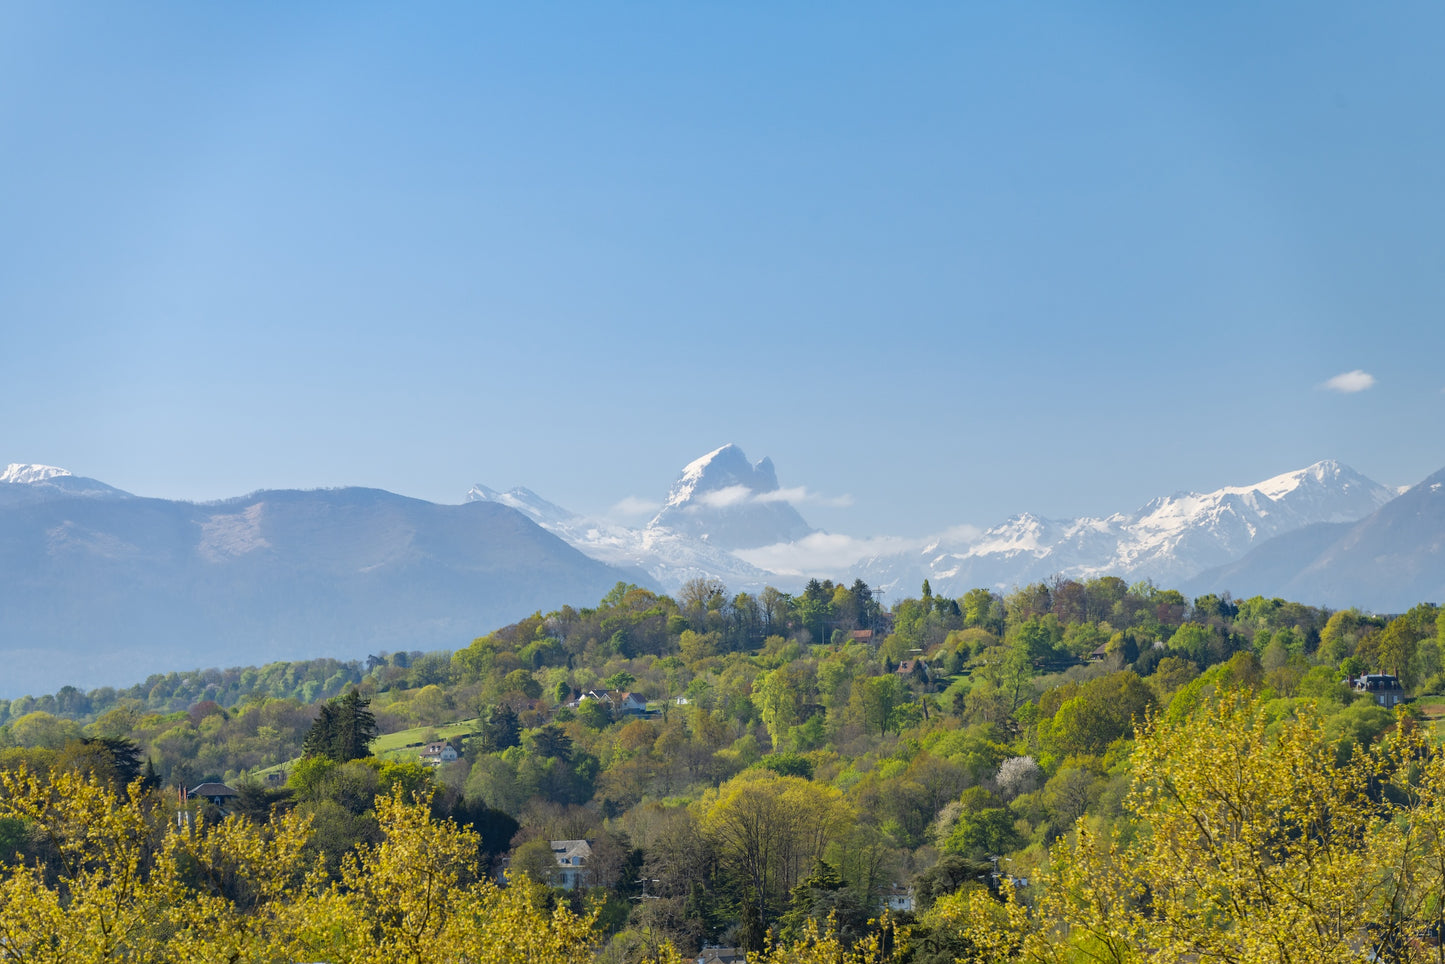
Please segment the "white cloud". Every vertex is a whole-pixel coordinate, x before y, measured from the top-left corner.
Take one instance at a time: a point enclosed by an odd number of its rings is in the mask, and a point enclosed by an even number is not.
[[[891,537],[857,538],[845,535],[816,532],[794,542],[735,551],[736,555],[753,565],[781,575],[813,576],[822,575],[836,576],[838,572],[867,557],[904,551],[920,545],[919,540]]]
[[[1329,379],[1320,386],[1326,390],[1348,394],[1357,393],[1371,388],[1376,382],[1374,376],[1360,369],[1350,371],[1339,374]]]
[[[805,486],[782,488],[757,495],[755,500],[763,503],[776,502],[786,502],[796,505],[808,503],[836,507],[847,507],[852,505],[854,500],[850,495],[831,497],[812,493]]]
[[[635,518],[653,515],[662,508],[661,503],[633,496],[627,496],[611,507],[609,515],[619,518]]]
[[[802,577],[837,578],[839,573],[869,557],[905,553],[933,553],[941,545],[956,547],[976,541],[985,531],[974,525],[960,524],[935,534],[919,538],[888,536],[857,538],[848,535],[817,532],[791,543],[779,543],[754,549],[738,550],[733,553],[756,567],[781,575]]]
[[[714,508],[723,508],[746,503],[752,496],[752,492],[748,487],[739,484],[703,493],[698,500],[701,504]]]
[[[960,524],[947,529],[939,536],[939,540],[949,544],[971,542],[982,536],[985,530],[977,526],[968,524]]]
[[[762,503],[782,502],[795,503],[805,502],[808,496],[806,487],[781,488],[767,492],[761,493],[756,496],[756,501]]]
[[[700,494],[697,499],[698,504],[711,508],[724,508],[751,503],[764,504],[783,502],[795,505],[812,504],[834,507],[847,507],[853,505],[853,498],[848,495],[829,497],[810,492],[805,486],[781,488],[761,493],[755,493],[744,485],[733,485]]]

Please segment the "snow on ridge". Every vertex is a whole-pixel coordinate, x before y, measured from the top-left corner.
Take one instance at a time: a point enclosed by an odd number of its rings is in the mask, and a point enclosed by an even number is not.
[[[515,487],[505,492],[494,490],[478,482],[466,493],[465,502],[491,502],[509,507],[527,516],[544,528],[549,528],[572,519],[575,514],[552,503],[524,487]]]
[[[635,528],[601,519],[580,515],[550,502],[523,486],[500,492],[478,483],[468,491],[465,502],[486,501],[504,505],[522,512],[543,528],[591,558],[608,564],[635,568],[646,572],[664,591],[675,592],[690,578],[722,578],[732,589],[760,591],[773,575],[718,547],[660,525]]]
[[[485,501],[496,501],[503,494],[480,483],[475,483],[467,493],[464,502]]]
[[[1350,521],[1368,515],[1395,494],[1335,461],[1327,460],[1250,485],[1226,486],[1207,493],[1184,491],[1151,500],[1132,512],[1117,512],[1106,516],[1051,519],[1023,512],[983,532],[937,534],[912,546],[858,560],[849,571],[879,586],[908,585],[929,577],[937,591],[948,593],[987,584],[1002,587],[1050,577],[1090,578],[1108,574],[1170,582],[1237,557],[1262,540],[1317,521]],[[669,590],[693,575],[721,577],[730,587],[751,589],[786,574],[760,557],[747,557],[746,546],[725,543],[709,524],[718,497],[747,503],[777,483],[770,459],[753,463],[731,442],[687,464],[673,484],[663,511],[643,528],[575,515],[521,487],[502,494],[478,484],[467,496],[512,506],[594,559],[640,568]]]
[[[52,478],[59,477],[72,476],[71,472],[65,469],[41,464],[11,463],[0,474],[0,483],[23,484],[31,484],[45,481]]]
[[[1274,500],[1296,490],[1311,480],[1318,483],[1350,473],[1348,469],[1335,460],[1322,460],[1303,469],[1281,474],[1246,487],[1238,488],[1227,487],[1220,492],[1239,493],[1250,490],[1260,491]]]
[[[694,460],[686,465],[681,474],[681,481],[686,482],[690,481],[695,482],[700,480],[709,464],[720,454],[729,449],[736,448],[735,443],[730,442]]]
[[[709,468],[718,457],[730,451],[736,451],[741,461],[755,470],[761,463],[749,463],[735,444],[730,442],[698,458],[687,464],[669,492],[664,508],[681,506],[691,501],[699,486],[703,481]]]
[[[1008,586],[1059,575],[1071,578],[1090,578],[1108,574],[1168,581],[1187,577],[1240,556],[1261,541],[1315,522],[1349,522],[1371,514],[1396,494],[1334,460],[1326,460],[1249,485],[1228,486],[1206,493],[1183,491],[1151,500],[1132,513],[1118,513],[1102,518],[1046,519],[1027,513],[1015,516],[973,538],[942,541],[928,560],[899,556],[868,559],[864,571],[873,581],[906,584],[922,578],[932,579],[935,591],[960,592],[975,585]]]

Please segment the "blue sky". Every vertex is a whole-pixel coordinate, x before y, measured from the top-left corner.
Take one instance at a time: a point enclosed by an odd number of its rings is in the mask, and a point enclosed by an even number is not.
[[[812,523],[859,536],[917,535],[959,524],[990,525],[1019,510],[1060,517],[1127,510],[1160,493],[1244,483],[1334,457],[1386,484],[1412,483],[1445,465],[1445,189],[1444,9],[1437,4],[909,4],[808,3],[580,4],[64,4],[13,2],[0,8],[0,459],[56,464],[144,495],[208,500],[265,488],[362,484],[453,503],[474,483],[527,486],[566,507],[599,514],[628,499],[659,500],[682,464],[727,441],[774,460],[782,483],[820,496],[799,508]]]

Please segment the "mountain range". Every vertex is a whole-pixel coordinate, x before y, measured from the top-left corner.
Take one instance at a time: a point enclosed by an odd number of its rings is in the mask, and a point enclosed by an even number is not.
[[[593,604],[621,580],[673,592],[693,578],[716,578],[736,592],[771,585],[795,592],[812,572],[755,564],[823,534],[809,526],[793,504],[803,490],[781,488],[771,460],[749,461],[737,445],[725,445],[684,466],[653,519],[639,528],[575,514],[522,487],[503,492],[475,484],[460,505],[439,505],[375,489],[277,490],[205,504],[144,498],[55,467],[11,464],[0,477],[0,696],[133,681],[155,671],[328,656],[355,658],[378,650],[451,648],[539,609]],[[1187,591],[1277,595],[1311,604],[1392,612],[1445,597],[1445,470],[1400,495],[1337,462],[1324,461],[1250,485],[1159,497],[1131,512],[1056,521],[1024,513],[980,532],[918,541],[907,551],[834,561],[816,575],[848,582],[857,577],[889,596],[913,595],[927,578],[936,594],[956,596],[979,586],[1002,590],[1056,576],[1084,579],[1110,574]]]
[[[1391,501],[1396,493],[1335,461],[1321,461],[1304,469],[1279,475],[1252,485],[1226,487],[1208,493],[1180,492],[1153,500],[1133,512],[1055,521],[1028,514],[1017,515],[971,539],[931,541],[919,551],[865,560],[858,569],[869,584],[915,586],[926,577],[935,591],[955,596],[977,586],[1003,590],[1060,575],[1078,580],[1113,574],[1131,581],[1150,579],[1162,586],[1173,586],[1208,569],[1233,561],[1270,539],[1316,524],[1353,521],[1366,517]]]
[[[1421,602],[1445,602],[1445,473],[1442,469],[1364,518],[1352,523],[1323,523],[1307,526],[1266,542],[1234,562],[1204,572],[1181,587],[1192,593],[1215,592],[1231,586],[1248,586],[1260,594],[1313,602],[1337,608],[1360,606],[1380,612],[1401,612]]]
[[[272,660],[323,657],[359,658],[382,650],[457,648],[491,629],[563,603],[592,606],[619,581],[645,582],[645,575],[591,559],[511,508],[492,504],[439,505],[375,489],[353,488],[313,491],[265,491],[216,503],[199,504],[141,497],[55,469],[10,466],[0,490],[0,697],[51,691],[66,683],[86,687],[133,682],[155,672],[205,666],[257,665]]]
[[[736,550],[798,540],[814,531],[786,499],[770,459],[750,463],[739,447],[729,443],[689,463],[672,485],[664,505],[644,527],[636,528],[568,512],[525,488],[499,492],[477,483],[466,494],[467,501],[490,501],[516,509],[589,556],[615,565],[642,569],[653,583],[673,592],[693,578],[717,578],[735,590],[760,590],[765,585],[792,582],[736,556]]]
[[[981,532],[918,540],[912,549],[839,562],[815,575],[848,581],[857,577],[890,596],[915,594],[926,578],[934,592],[955,597],[977,586],[1001,591],[1058,576],[1082,580],[1109,574],[1166,586],[1199,585],[1248,597],[1275,586],[1296,588],[1288,597],[1320,605],[1394,609],[1418,589],[1426,594],[1403,604],[1440,597],[1430,580],[1445,584],[1438,544],[1445,535],[1445,521],[1420,516],[1412,527],[1388,521],[1417,498],[1418,486],[1404,497],[1338,462],[1327,460],[1256,483],[1159,497],[1128,513],[1059,520],[1021,513]],[[663,509],[643,527],[633,528],[573,514],[522,488],[503,493],[478,485],[466,497],[515,507],[589,556],[646,571],[654,582],[671,592],[697,576],[717,577],[733,589],[755,591],[768,584],[795,591],[812,572],[768,571],[745,560],[747,547],[786,546],[815,533],[787,500],[792,493],[780,487],[771,460],[751,462],[731,443],[688,464],[672,485]],[[1336,546],[1330,541],[1355,528],[1381,534]],[[1367,551],[1373,553],[1370,564],[1349,562]],[[1328,562],[1314,558],[1331,544]],[[1326,578],[1325,572],[1348,572],[1352,575]],[[1295,569],[1319,574],[1294,576]]]

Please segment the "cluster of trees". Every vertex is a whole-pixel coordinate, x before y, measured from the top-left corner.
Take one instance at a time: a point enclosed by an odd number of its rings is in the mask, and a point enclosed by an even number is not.
[[[857,816],[841,792],[808,779],[762,772],[728,782],[703,808],[702,834],[742,885],[741,923],[765,963],[876,964],[1132,961],[1336,962],[1361,957],[1399,962],[1438,961],[1445,911],[1445,751],[1406,713],[1388,733],[1366,744],[1340,738],[1314,705],[1224,686],[1182,694],[1141,729],[1132,747],[1127,791],[1116,815],[1083,815],[1026,882],[988,862],[939,861],[926,911],[894,922],[858,905],[846,878],[869,859],[860,853],[846,871],[819,857],[830,841],[844,840]],[[71,767],[39,774],[23,766],[0,770],[0,841],[13,856],[0,861],[5,957],[18,963],[133,960],[525,961],[534,964],[588,960],[681,964],[668,917],[704,913],[694,889],[680,909],[652,899],[634,926],[607,939],[606,902],[578,911],[515,865],[506,888],[489,879],[480,835],[462,823],[435,815],[429,788],[395,784],[372,803],[378,831],[331,867],[314,845],[314,819],[300,808],[179,820],[177,804],[136,778],[126,787]],[[643,881],[664,864],[695,859],[677,809],[655,812]],[[1018,766],[1000,780],[1028,783],[1030,767]],[[760,925],[772,914],[780,925],[767,935]]]
[[[225,707],[265,698],[294,699],[307,704],[333,697],[360,683],[367,670],[367,663],[330,659],[318,659],[306,661],[278,662],[259,667],[200,670],[151,675],[143,682],[126,688],[102,687],[86,692],[69,685],[52,694],[0,701],[0,725],[38,711],[80,720],[95,719],[119,707],[148,712],[180,712],[195,704],[209,701]],[[392,656],[406,664],[409,653]]]
[[[223,821],[176,820],[174,807],[135,784],[124,793],[71,770],[44,776],[22,769],[0,771],[0,822],[44,852],[43,863],[9,859],[0,864],[4,956],[18,964],[132,961],[230,961],[324,960],[340,962],[572,962],[592,944],[595,915],[575,914],[531,884],[499,888],[481,870],[477,835],[453,821],[435,819],[424,796],[408,797],[401,789],[376,799],[377,839],[354,847],[334,872],[311,853],[309,819],[296,810],[263,822],[236,815]]]
[[[1430,604],[1392,618],[1319,609],[1277,599],[1186,598],[1176,591],[1107,578],[1030,585],[1004,595],[978,588],[954,600],[923,591],[884,613],[868,586],[813,582],[801,593],[731,594],[718,582],[699,579],[674,598],[621,584],[594,608],[562,608],[495,631],[457,652],[374,657],[340,698],[314,703],[255,695],[159,711],[132,697],[71,715],[33,708],[0,727],[0,769],[89,773],[77,760],[80,739],[130,739],[163,782],[192,783],[295,760],[286,791],[246,788],[239,809],[258,820],[280,807],[309,822],[308,851],[336,882],[348,857],[383,840],[378,803],[396,793],[431,792],[433,819],[451,818],[478,837],[477,865],[494,874],[504,857],[544,881],[556,873],[548,840],[586,838],[593,846],[585,892],[567,895],[574,914],[593,909],[604,956],[616,962],[722,940],[760,951],[772,935],[902,955],[904,943],[871,925],[885,893],[910,889],[919,903],[906,953],[910,961],[954,960],[968,907],[1018,920],[997,932],[1023,935],[1039,903],[969,892],[982,880],[1047,879],[1084,825],[1128,839],[1153,819],[1136,803],[1137,727],[1147,719],[1182,727],[1222,691],[1247,691],[1279,721],[1310,716],[1342,760],[1377,745],[1396,719],[1344,683],[1363,671],[1394,672],[1417,694],[1442,690],[1442,614]],[[461,760],[433,770],[402,754],[378,759],[364,753],[371,735],[475,719]],[[578,695],[600,689],[633,691],[651,700],[652,712],[638,716]]]
[[[1258,691],[1224,689],[1152,721],[1134,748],[1131,787],[1117,818],[1082,817],[1074,832],[1058,840],[1028,888],[966,888],[938,900],[924,922],[937,944],[966,962],[1133,960],[1147,948],[1150,961],[1333,962],[1356,959],[1408,962],[1439,961],[1445,920],[1445,760],[1437,740],[1404,714],[1392,731],[1367,745],[1340,739],[1316,706],[1265,699]]]

